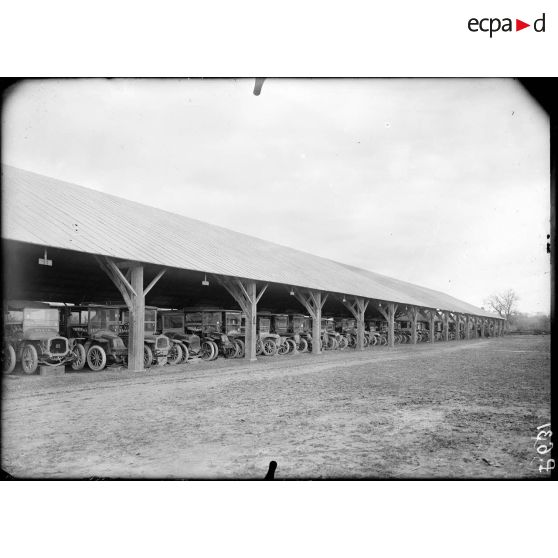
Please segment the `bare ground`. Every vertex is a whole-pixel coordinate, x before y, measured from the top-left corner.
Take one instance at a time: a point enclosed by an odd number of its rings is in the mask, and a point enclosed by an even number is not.
[[[239,360],[154,369],[142,374],[109,371],[70,373],[62,377],[12,376],[3,378],[2,407],[2,468],[17,477],[40,478],[263,478],[270,460],[278,461],[277,478],[543,478],[549,475],[538,471],[539,459],[533,443],[539,426],[550,421],[550,336],[523,336],[480,340],[376,348],[360,353],[351,350],[314,356],[306,354],[264,359],[251,365]]]

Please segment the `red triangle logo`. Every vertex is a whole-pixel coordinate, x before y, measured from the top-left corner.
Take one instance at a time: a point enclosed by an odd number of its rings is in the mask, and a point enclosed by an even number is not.
[[[519,31],[526,28],[530,26],[530,24],[528,24],[522,21],[523,20],[516,19],[516,31]]]

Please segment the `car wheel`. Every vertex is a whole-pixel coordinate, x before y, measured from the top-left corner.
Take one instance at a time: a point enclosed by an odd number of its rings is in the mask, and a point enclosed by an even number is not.
[[[75,343],[74,348],[73,346],[72,352],[74,356],[74,359],[71,364],[71,368],[75,371],[78,371],[83,369],[85,365],[86,359],[86,354],[84,346],[80,343]]]
[[[238,347],[237,345],[233,343],[232,346],[226,347],[223,348],[223,353],[224,357],[228,359],[235,358],[238,352]]]
[[[244,341],[240,339],[236,339],[234,343],[238,346],[237,357],[238,358],[243,358],[245,355],[245,345]]]
[[[294,340],[288,338],[287,343],[289,346],[289,353],[293,353],[297,351],[297,346]]]
[[[214,359],[215,351],[214,347],[212,343],[208,341],[204,341],[201,343],[200,354],[202,360],[210,361]]]
[[[13,347],[10,343],[5,343],[3,353],[3,373],[7,375],[12,373],[15,368],[16,362],[16,356],[15,351]]]
[[[177,343],[172,343],[170,347],[167,359],[168,364],[175,365],[182,361],[183,355],[182,347]]]
[[[187,362],[190,356],[189,354],[189,350],[186,344],[182,343],[178,343],[180,346],[182,350],[182,358],[181,363]]]
[[[211,340],[208,342],[211,343],[213,347],[214,350],[213,357],[211,360],[215,360],[218,358],[219,352],[219,348],[216,342]]]
[[[152,366],[153,360],[153,353],[150,347],[146,345],[144,345],[144,368],[149,368]]]
[[[307,352],[308,350],[308,342],[306,339],[302,338],[301,338],[299,343],[297,349],[299,352]]]
[[[90,369],[94,371],[100,371],[105,367],[107,358],[105,350],[101,346],[97,345],[92,345],[89,349],[87,353],[87,363]]]
[[[22,358],[21,363],[23,371],[27,374],[33,374],[37,370],[38,364],[38,357],[36,348],[33,345],[29,344],[24,347],[22,354]]]
[[[273,356],[277,354],[278,350],[276,342],[272,339],[266,339],[263,343],[263,354],[266,356]]]

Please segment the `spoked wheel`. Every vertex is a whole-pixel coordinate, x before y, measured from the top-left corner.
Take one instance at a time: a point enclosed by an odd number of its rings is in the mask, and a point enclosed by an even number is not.
[[[16,362],[16,356],[15,351],[13,347],[10,343],[5,343],[3,349],[3,373],[7,375],[12,373],[15,368]]]
[[[263,349],[263,354],[266,356],[273,356],[278,353],[278,348],[276,342],[272,339],[267,339],[262,342]]]
[[[183,355],[182,346],[177,343],[172,343],[170,347],[167,359],[168,364],[173,365],[180,363],[182,361]]]
[[[150,347],[146,345],[144,345],[144,368],[149,368],[152,366],[153,360],[153,353]]]
[[[283,343],[278,346],[277,350],[277,354],[282,355],[288,354],[290,350],[290,346],[287,341],[286,339]]]
[[[299,343],[297,347],[297,350],[300,352],[307,352],[309,348],[309,346],[308,342],[305,338],[301,338]]]
[[[181,347],[182,351],[182,358],[180,362],[182,363],[186,362],[189,358],[189,350],[186,344],[180,342],[177,344]]]
[[[331,337],[328,336],[327,341],[326,339],[325,347],[323,347],[327,350],[333,350],[337,348],[337,342],[335,338]]]
[[[218,358],[219,349],[217,343],[211,340],[208,342],[211,343],[213,345],[214,351],[213,358],[210,360],[214,360]]]
[[[339,339],[338,343],[339,345],[339,349],[342,350],[346,349],[348,346],[348,340],[345,336],[341,336]]]
[[[200,355],[202,359],[203,360],[210,361],[214,359],[215,353],[215,349],[212,343],[208,341],[203,341],[201,344]]]
[[[290,339],[289,339],[285,342],[288,344],[289,348],[289,353],[293,352],[293,353],[297,351],[297,345],[294,340]]]
[[[233,342],[237,345],[238,349],[236,357],[239,358],[243,358],[245,355],[245,345],[244,341],[240,339],[237,339]]]
[[[365,335],[364,338],[364,348],[367,348],[369,345],[369,341],[367,337]]]
[[[92,345],[89,349],[87,353],[87,363],[90,369],[94,371],[100,371],[105,367],[106,363],[106,353],[102,346],[96,345]]]
[[[78,371],[83,369],[85,365],[86,359],[86,354],[84,346],[80,343],[75,343],[74,348],[73,346],[72,352],[74,356],[74,359],[71,364],[71,368],[75,371]]]
[[[257,339],[256,344],[256,355],[259,356],[263,354],[263,345],[260,339]]]
[[[238,352],[238,346],[234,343],[233,342],[232,346],[226,347],[223,348],[223,352],[224,356],[228,359],[236,357]]]
[[[33,374],[37,370],[38,364],[38,356],[36,348],[33,345],[27,344],[23,350],[21,363],[23,371],[27,374]]]

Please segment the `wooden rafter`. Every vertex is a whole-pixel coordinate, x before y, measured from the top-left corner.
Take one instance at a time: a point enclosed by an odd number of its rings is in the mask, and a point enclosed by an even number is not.
[[[145,297],[148,293],[155,285],[167,271],[166,269],[162,269],[150,283],[144,290],[144,295]]]
[[[108,275],[120,292],[128,308],[132,308],[132,296],[138,296],[129,282],[122,273],[110,259],[106,257],[101,257],[95,256],[96,260],[103,271]]]

